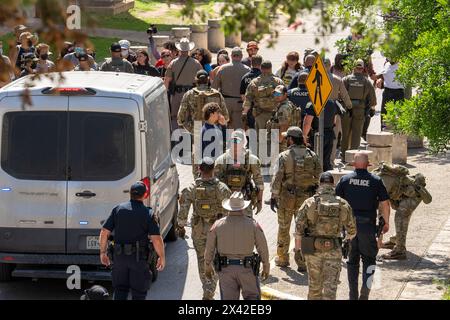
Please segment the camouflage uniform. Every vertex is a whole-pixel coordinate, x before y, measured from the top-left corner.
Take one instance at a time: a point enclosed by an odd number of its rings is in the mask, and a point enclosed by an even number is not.
[[[284,84],[282,80],[272,75],[260,75],[260,76],[252,80],[247,88],[245,96],[244,107],[245,110],[250,110],[253,104],[253,113],[255,120],[255,128],[258,133],[257,137],[259,142],[259,130],[266,129],[267,121],[271,119],[272,113],[276,109],[277,103],[273,95],[274,90],[278,85],[282,85]]]
[[[279,155],[277,163],[271,185],[271,189],[272,197],[278,200],[279,207],[277,211],[279,224],[277,244],[277,264],[285,266],[289,265],[289,252],[290,237],[289,232],[292,220],[292,218],[306,199],[314,194],[318,182],[319,176],[322,170],[319,159],[315,153],[304,146],[292,145]],[[296,262],[300,270],[305,267],[302,257],[296,257]]]
[[[178,110],[177,121],[179,126],[183,127],[193,135],[194,121],[199,121],[204,122],[202,111],[204,105],[211,102],[215,102],[219,104],[221,113],[228,122],[229,117],[224,98],[218,90],[208,87],[207,85],[201,84],[185,93],[182,99],[179,111]]]
[[[296,236],[302,237],[302,241],[306,237],[314,237],[314,253],[310,254],[304,254],[308,272],[308,283],[309,287],[308,296],[308,300],[336,300],[336,294],[341,268],[342,251],[340,241],[341,232],[344,227],[349,238],[356,236],[356,223],[352,213],[352,210],[347,201],[335,195],[333,186],[321,186],[317,194],[306,200],[300,209],[296,218]]]
[[[231,193],[228,187],[216,178],[205,180],[200,178],[182,191],[181,196],[179,201],[180,205],[178,216],[178,226],[183,227],[186,225],[190,207],[192,203],[194,208],[191,222],[193,243],[197,256],[200,279],[202,283],[204,300],[210,300],[214,298],[215,291],[217,283],[217,276],[210,281],[205,277],[204,262],[204,256],[206,244],[207,234],[209,230],[216,220],[224,216],[226,212],[221,205],[223,200],[230,197]]]
[[[291,126],[301,126],[301,109],[288,100],[285,100],[279,105],[277,110],[273,112],[272,118],[267,122],[266,127],[269,132],[273,129],[287,128]],[[280,153],[287,150],[286,138],[279,142],[279,151]],[[281,138],[281,131],[280,136]]]
[[[248,181],[252,182],[252,185],[262,192],[264,188],[264,182],[261,173],[261,163],[259,159],[248,150],[245,150],[245,157],[244,163],[234,164],[233,156],[231,150],[229,150],[217,158],[215,162],[215,175],[220,181],[224,183],[230,188],[232,192],[242,192],[247,199],[252,200],[252,204],[245,209],[245,214],[250,217],[253,217],[252,205],[255,205],[257,193],[254,190],[250,196],[246,191],[245,188]]]

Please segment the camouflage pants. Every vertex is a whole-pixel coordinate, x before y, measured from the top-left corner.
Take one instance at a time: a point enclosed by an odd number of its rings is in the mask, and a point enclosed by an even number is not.
[[[308,273],[308,284],[309,288],[308,295],[308,300],[336,300],[336,294],[341,268],[341,251],[336,249],[326,252],[316,252],[310,255],[305,255],[306,264]]]
[[[203,293],[203,299],[210,300],[214,298],[215,291],[216,289],[218,278],[215,273],[212,280],[207,279],[205,275],[204,260],[204,254],[205,252],[207,235],[212,224],[206,222],[202,219],[198,217],[193,219],[192,228],[192,238],[195,251],[197,255],[199,276],[202,283]]]
[[[396,210],[395,215],[395,224],[396,234],[393,240],[391,237],[391,241],[395,243],[394,251],[400,253],[406,253],[406,238],[410,220],[413,212],[417,207],[420,203],[421,199],[419,198],[407,198],[402,200],[399,202],[391,202],[392,207]]]
[[[282,207],[277,210],[279,229],[278,227],[277,246],[277,256],[281,259],[285,261],[289,261],[290,232],[291,224],[293,218],[296,214],[298,210],[296,209],[286,209]],[[296,258],[296,262],[299,267],[305,267],[304,261]]]

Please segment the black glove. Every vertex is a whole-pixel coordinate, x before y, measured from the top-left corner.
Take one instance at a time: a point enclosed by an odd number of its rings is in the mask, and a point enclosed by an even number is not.
[[[270,207],[273,212],[278,212],[274,209],[276,208],[277,210],[278,208],[277,200],[275,198],[271,198],[270,203]]]
[[[372,109],[372,107],[369,111],[369,116],[372,118],[375,114],[375,109]]]

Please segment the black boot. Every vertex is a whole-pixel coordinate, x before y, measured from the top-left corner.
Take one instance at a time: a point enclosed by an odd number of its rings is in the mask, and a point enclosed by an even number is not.
[[[359,300],[369,300],[370,289],[366,288],[368,287],[363,286],[361,289],[360,296],[359,295]]]

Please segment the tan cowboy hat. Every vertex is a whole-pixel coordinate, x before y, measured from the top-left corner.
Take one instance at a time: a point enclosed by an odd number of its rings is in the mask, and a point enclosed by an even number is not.
[[[177,43],[175,45],[178,50],[183,52],[187,51],[191,51],[195,46],[195,44],[194,42],[190,42],[188,38],[181,38],[179,42],[175,42]]]
[[[244,198],[243,194],[240,192],[235,192],[231,195],[230,199],[226,199],[222,201],[222,206],[225,210],[230,211],[241,211],[245,209],[249,206],[251,201],[245,201]]]

